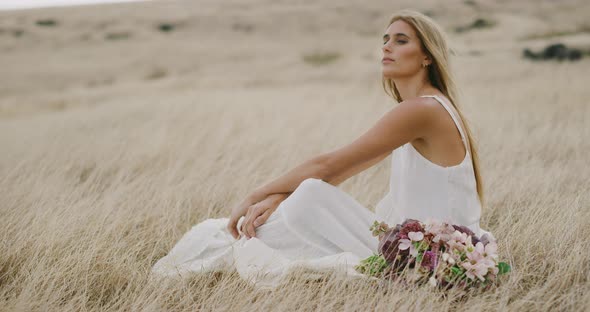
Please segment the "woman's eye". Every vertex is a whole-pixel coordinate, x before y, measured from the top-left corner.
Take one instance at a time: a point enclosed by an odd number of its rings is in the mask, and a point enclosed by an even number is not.
[[[403,43],[401,44],[406,43],[406,41],[400,40],[396,41],[399,43]]]

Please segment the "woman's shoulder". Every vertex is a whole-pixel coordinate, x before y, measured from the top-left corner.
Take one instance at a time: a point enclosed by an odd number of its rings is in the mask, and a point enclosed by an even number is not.
[[[439,115],[441,106],[437,101],[437,100],[431,97],[421,96],[409,98],[399,103],[398,106],[403,109],[411,110],[418,114],[431,115],[429,116]]]

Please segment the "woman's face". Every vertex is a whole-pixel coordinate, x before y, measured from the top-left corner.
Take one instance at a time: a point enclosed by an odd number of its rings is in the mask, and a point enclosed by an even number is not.
[[[422,63],[429,65],[430,61],[421,49],[421,43],[414,30],[409,24],[402,20],[397,20],[388,27],[383,38],[383,45],[382,50],[383,54],[382,67],[382,72],[384,77],[393,79],[403,77],[413,76],[421,70],[424,70],[428,67],[422,67]],[[387,60],[388,58],[393,60]]]

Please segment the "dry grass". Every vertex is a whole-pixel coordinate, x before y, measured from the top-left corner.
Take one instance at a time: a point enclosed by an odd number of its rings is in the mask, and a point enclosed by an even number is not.
[[[590,93],[586,79],[590,66],[588,58],[576,63],[531,63],[519,58],[522,45],[517,38],[539,21],[522,17],[519,22],[500,8],[468,5],[457,1],[433,13],[450,30],[453,12],[486,13],[498,20],[498,25],[481,33],[450,34],[458,53],[455,66],[463,93],[463,108],[478,139],[488,202],[480,224],[499,238],[501,257],[513,264],[513,272],[498,289],[485,294],[471,294],[462,300],[425,289],[410,289],[357,281],[345,281],[329,274],[314,283],[299,279],[296,271],[277,292],[256,292],[232,270],[157,283],[149,278],[149,270],[192,225],[205,219],[227,216],[232,206],[255,187],[316,154],[341,146],[362,133],[393,104],[381,91],[379,76],[380,36],[352,35],[351,19],[378,34],[389,13],[400,8],[377,2],[372,9],[358,3],[344,8],[334,4],[264,7],[259,0],[254,7],[231,6],[219,11],[220,2],[205,2],[192,12],[176,2],[106,6],[99,12],[83,8],[1,13],[3,29],[26,29],[21,37],[2,36],[0,100],[0,311],[57,310],[61,311],[100,310],[323,310],[502,310],[525,311],[554,310],[580,311],[590,309],[590,209],[589,181]],[[387,189],[390,158],[345,182],[340,186],[372,210]],[[343,57],[329,66],[311,67],[302,60],[302,54],[313,51],[338,51]],[[152,27],[166,9],[167,19],[184,25],[164,35]],[[134,33],[127,40],[107,41],[104,34],[126,28]],[[34,20],[53,17],[59,26],[40,30]],[[166,68],[165,74],[148,81],[145,74],[155,68]],[[256,26],[246,32],[235,30],[228,21]],[[588,5],[577,9],[576,14],[587,14]],[[480,56],[467,53],[475,48],[484,51]],[[507,36],[506,28],[520,30]],[[310,22],[302,26],[302,15]]]

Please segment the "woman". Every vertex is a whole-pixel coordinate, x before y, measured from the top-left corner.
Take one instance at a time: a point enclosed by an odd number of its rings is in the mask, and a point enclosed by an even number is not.
[[[383,37],[382,58],[383,87],[399,104],[388,112],[368,131],[351,143],[335,151],[318,156],[303,163],[272,182],[259,188],[233,209],[229,218],[209,219],[194,226],[167,255],[154,265],[153,272],[164,275],[176,275],[185,272],[201,272],[215,270],[227,265],[233,265],[242,277],[260,287],[275,287],[289,269],[299,265],[318,270],[343,267],[348,274],[355,275],[353,267],[361,260],[376,252],[378,242],[369,229],[374,220],[394,225],[408,218],[423,220],[435,218],[467,226],[479,236],[490,233],[480,228],[479,223],[483,194],[477,154],[470,133],[456,104],[456,89],[448,67],[447,42],[441,29],[432,19],[418,12],[403,9],[392,17]],[[374,213],[335,186],[379,162],[391,153],[392,163],[389,193],[379,202]]]

